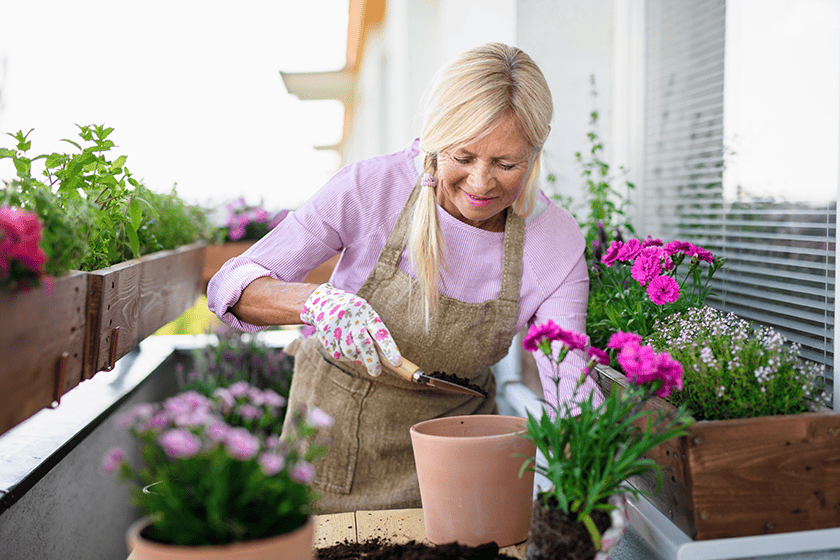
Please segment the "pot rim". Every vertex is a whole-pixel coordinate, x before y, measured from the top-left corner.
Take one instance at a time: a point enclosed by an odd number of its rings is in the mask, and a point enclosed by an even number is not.
[[[523,436],[527,431],[527,419],[515,416],[506,416],[494,414],[481,414],[477,415],[466,415],[435,418],[419,422],[410,427],[410,432],[412,436],[444,441],[491,441],[497,439],[506,439],[512,436]],[[507,422],[511,421],[522,424],[522,429],[497,434],[485,435],[445,435],[429,433],[423,430],[431,426],[457,421],[466,422],[476,422],[482,420],[490,420],[494,423]]]

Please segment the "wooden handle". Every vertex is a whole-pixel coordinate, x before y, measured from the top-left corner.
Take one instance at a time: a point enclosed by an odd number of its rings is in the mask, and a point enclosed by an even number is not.
[[[376,349],[380,359],[381,364],[397,374],[402,378],[410,382],[415,382],[414,377],[414,373],[420,369],[419,367],[408,360],[404,357],[402,358],[402,362],[400,366],[394,366],[382,352],[380,348],[376,345]]]

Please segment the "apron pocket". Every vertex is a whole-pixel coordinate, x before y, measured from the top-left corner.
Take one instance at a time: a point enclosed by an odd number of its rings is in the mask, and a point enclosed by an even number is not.
[[[313,486],[332,493],[350,494],[359,454],[359,430],[361,409],[372,385],[370,381],[351,376],[326,361],[317,349],[318,342],[311,343],[305,340],[296,347],[295,365],[289,397],[289,412],[302,405],[320,408],[334,419],[332,426],[319,432],[319,440],[328,447],[328,452],[314,463],[316,474]],[[284,432],[290,427],[284,425]]]

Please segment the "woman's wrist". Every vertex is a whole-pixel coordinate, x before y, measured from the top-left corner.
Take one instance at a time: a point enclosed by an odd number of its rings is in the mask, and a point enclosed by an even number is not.
[[[303,324],[300,317],[301,309],[318,284],[285,282],[269,277],[262,277],[255,280],[244,289],[238,301],[230,308],[230,312],[239,320],[258,326],[270,326]]]

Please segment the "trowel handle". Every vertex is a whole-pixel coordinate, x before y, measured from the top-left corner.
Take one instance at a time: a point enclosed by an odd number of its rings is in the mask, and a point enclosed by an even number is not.
[[[376,349],[380,359],[381,364],[394,372],[407,381],[412,382],[417,382],[414,377],[414,374],[421,369],[404,357],[402,358],[402,362],[400,366],[394,366],[385,356],[376,344]]]

